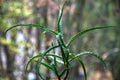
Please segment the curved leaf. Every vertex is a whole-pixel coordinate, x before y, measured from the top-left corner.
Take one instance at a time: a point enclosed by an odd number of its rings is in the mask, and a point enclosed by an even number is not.
[[[71,61],[78,57],[85,55],[90,55],[94,56],[100,60],[103,64],[106,69],[106,63],[105,62],[99,55],[95,54],[92,52],[84,51],[86,52],[82,52],[76,55],[71,59],[68,61]]]
[[[51,55],[47,56],[52,59],[54,62],[54,57],[56,57],[54,65],[55,63],[57,66],[57,62],[61,64],[65,64],[64,63],[61,59],[63,58],[61,56]]]
[[[66,70],[65,68],[60,74],[59,76],[61,77],[65,74]]]
[[[114,27],[112,26],[105,26],[101,27],[96,27],[88,29],[85,30],[78,33],[71,38],[69,40],[67,44],[67,47],[70,46],[71,43],[76,39],[82,35],[86,33],[94,30],[107,28]]]
[[[75,61],[78,61],[81,65],[83,69],[85,78],[85,80],[87,80],[87,74],[85,66],[82,60],[78,57],[75,56],[77,55],[72,54],[72,55],[74,59],[68,61],[70,62],[75,59],[77,60]]]
[[[54,58],[53,61],[56,67],[58,67],[55,55],[53,58]],[[55,49],[53,49],[53,53],[55,54]],[[52,46],[54,46],[54,43],[52,41]]]
[[[41,55],[40,61],[39,59],[37,66],[38,65],[37,67],[38,71],[37,69],[38,73],[39,74],[40,74],[39,70],[40,68],[41,62],[44,57],[44,55],[45,57],[47,53],[52,50],[60,46],[58,46],[57,44],[57,46],[53,46],[49,48],[42,54]]]
[[[42,26],[38,24],[19,24],[15,25],[9,28],[5,31],[5,34],[10,30],[19,26],[24,27],[34,27],[39,28],[54,35],[57,35],[58,33],[44,26]]]
[[[62,9],[59,10],[59,14],[57,26],[58,28],[58,32],[62,34],[62,38],[63,37],[63,33],[62,26],[62,17],[64,8],[67,2],[67,0],[65,0],[64,4],[63,5]]]
[[[51,70],[53,70],[52,66],[49,64],[48,64],[41,62],[41,65],[43,65],[47,68]]]
[[[52,64],[53,70],[57,77],[59,77],[59,74],[56,66],[54,65],[56,64]]]
[[[84,73],[84,75],[85,79],[83,80],[87,80],[87,74],[85,66],[83,62],[80,58],[76,58],[76,59],[81,65],[83,69]]]
[[[54,70],[50,64],[45,63],[41,62],[41,66],[42,65],[51,70],[54,71]],[[41,79],[45,80],[40,73],[38,73]],[[38,63],[38,61],[34,60],[34,61]]]
[[[36,58],[38,58],[42,56],[43,55],[39,53],[38,55],[32,57],[32,59],[31,57],[27,63],[25,69],[25,73],[27,70],[27,68],[30,62]],[[47,57],[54,56],[61,59],[63,57],[59,56],[52,54],[46,54]],[[64,63],[60,61],[62,60],[55,60],[58,62],[63,64]]]
[[[66,63],[66,58],[63,46],[60,40],[59,41],[59,37],[57,40],[61,51],[63,62]]]
[[[48,52],[53,49],[58,47],[60,46],[54,46],[49,48],[47,49],[49,50],[45,50],[47,51],[43,54],[39,54],[35,56],[34,56],[31,58],[29,60],[26,65],[25,70],[26,71],[28,66],[30,62],[36,58],[41,57],[41,61],[45,55],[46,57],[47,52]],[[54,56],[56,55],[52,54],[48,54],[48,56],[51,55],[51,56],[54,55]],[[62,58],[60,56],[57,56],[55,57]]]

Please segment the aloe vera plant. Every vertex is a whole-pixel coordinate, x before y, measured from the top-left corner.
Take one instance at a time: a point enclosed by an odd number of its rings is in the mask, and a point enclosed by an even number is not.
[[[64,8],[67,1],[66,0],[62,8],[62,9],[59,10],[59,15],[57,25],[57,31],[52,30],[48,28],[45,26],[44,26],[37,24],[18,24],[11,27],[5,31],[5,34],[10,30],[19,26],[22,27],[34,27],[42,29],[42,30],[47,32],[51,34],[56,37],[57,43],[57,44],[52,43],[51,47],[46,50],[46,51],[42,53],[40,52],[38,55],[34,56],[28,60],[27,64],[26,65],[25,71],[27,70],[28,66],[32,61],[36,62],[37,67],[36,69],[38,70],[36,70],[38,74],[42,80],[45,80],[43,76],[42,74],[41,76],[40,69],[41,69],[40,66],[42,65],[49,69],[49,70],[53,71],[56,76],[57,76],[58,80],[66,80],[69,74],[69,73],[71,66],[72,61],[75,60],[79,62],[83,69],[85,78],[83,79],[87,80],[87,75],[85,66],[82,59],[81,60],[81,56],[87,55],[91,55],[95,57],[101,61],[103,64],[105,68],[106,66],[106,65],[103,59],[98,55],[93,52],[88,51],[77,53],[79,54],[73,53],[72,54],[69,50],[69,47],[73,41],[77,39],[79,37],[88,32],[99,29],[109,28],[110,26],[95,27],[84,30],[80,32],[79,32],[68,40],[69,41],[65,43],[64,40],[63,34],[62,21],[62,17]],[[52,59],[53,63],[51,64],[47,62],[46,60],[46,57],[48,57]],[[63,69],[60,73],[58,69],[58,64],[59,64],[63,65]],[[60,50],[61,55],[56,55],[55,50],[57,48],[61,49]],[[50,51],[53,51],[53,53],[50,53]],[[41,61],[44,60],[46,61],[46,62]],[[38,60],[35,59],[38,58]]]

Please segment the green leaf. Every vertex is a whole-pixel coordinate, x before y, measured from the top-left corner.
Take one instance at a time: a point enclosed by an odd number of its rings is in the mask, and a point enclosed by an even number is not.
[[[74,60],[74,59],[80,63],[82,67],[84,72],[85,80],[87,80],[87,74],[85,66],[82,60],[78,57],[76,57],[76,55],[74,53],[70,55],[73,57],[73,58],[69,60],[69,63],[72,63],[70,62]]]
[[[59,76],[61,77],[65,74],[66,70],[65,68],[60,74]]]
[[[26,65],[25,72],[27,71],[27,68],[29,64],[32,60],[34,60],[35,58],[40,58],[42,55],[40,52],[38,55],[34,56],[32,58],[30,58]],[[58,58],[62,59],[62,57],[61,56],[57,56],[58,55],[52,54],[52,53],[46,54],[46,57],[50,57],[51,58],[50,56],[54,56]],[[59,59],[56,59],[56,61],[63,64],[63,62],[60,60]],[[52,58],[54,58],[52,57]]]
[[[63,61],[65,64],[66,62],[66,58],[63,46],[58,36],[57,39],[61,52]]]
[[[56,57],[54,55],[54,60],[53,60],[56,67],[58,67],[57,64]],[[53,53],[55,54],[55,49],[53,49]],[[54,46],[54,43],[52,41],[52,46]]]
[[[43,42],[45,39],[45,35],[46,31],[42,32],[41,38]]]
[[[37,71],[36,71],[39,76],[42,80],[45,80],[39,71],[40,67],[38,63],[40,62],[38,60],[37,63],[37,69],[36,67]],[[41,63],[42,63],[42,62],[41,61]]]
[[[44,56],[46,56],[47,53],[53,49],[58,47],[60,46],[54,46],[49,48],[43,53],[45,54],[41,54],[41,53],[37,55],[32,57],[33,58],[30,58],[26,65],[25,70],[26,71],[28,66],[30,62],[36,58],[42,57],[41,58],[41,62]],[[47,54],[49,55],[53,55],[56,56],[53,54]],[[59,56],[57,56],[55,57],[62,58]]]
[[[63,33],[62,26],[62,17],[64,8],[67,2],[67,0],[66,0],[63,5],[62,9],[59,10],[59,14],[58,21],[57,27],[58,25],[58,32],[62,34],[62,38],[63,37]]]
[[[60,58],[56,58],[56,63],[59,62],[57,63],[64,64],[64,63]],[[54,57],[52,56],[47,56],[50,58],[53,60],[54,60]],[[62,57],[61,56],[61,58],[62,58]]]
[[[59,35],[59,39],[64,48],[67,48],[67,46],[66,46],[64,41],[62,35],[58,34]]]
[[[59,74],[57,68],[54,64],[52,64],[53,70],[54,68],[54,73],[55,73],[58,78],[59,76]]]
[[[40,65],[42,65],[51,70],[59,77],[59,74],[57,70],[57,65],[56,67],[53,63],[52,65],[48,64],[45,62],[46,63],[40,62]],[[43,78],[39,71],[39,64],[38,66],[39,61],[34,61],[37,62],[38,67],[37,68],[38,73],[40,76],[40,78],[41,76],[43,80]]]
[[[42,26],[38,24],[19,24],[15,25],[9,28],[5,31],[5,34],[10,30],[19,26],[24,27],[34,27],[39,28],[54,35],[57,35],[58,33],[44,26]]]
[[[60,10],[59,9],[59,14],[58,27],[58,32],[62,34],[63,37],[62,25],[62,16],[63,12]]]
[[[46,62],[41,62],[41,66],[42,65],[51,70],[53,70],[52,66]],[[37,62],[39,61],[35,60],[33,61]]]
[[[42,63],[41,61],[41,64],[45,66],[47,68],[51,70],[53,70],[52,66],[50,64]]]
[[[71,43],[76,39],[82,35],[86,33],[94,30],[107,28],[114,27],[112,26],[104,26],[102,27],[96,27],[88,29],[85,30],[78,33],[71,38],[69,40],[66,46],[68,46],[66,47],[70,46]]]
[[[44,53],[47,53],[52,50],[59,47],[59,45],[55,45],[47,49]]]
[[[85,55],[90,55],[94,56],[100,60],[103,64],[106,69],[106,64],[104,60],[98,55],[92,52],[86,51],[84,52],[82,52],[76,55],[71,59],[68,61],[71,61],[78,57]]]
[[[27,68],[29,64],[32,60],[35,61],[34,59],[37,58],[39,58],[43,55],[39,53],[40,54],[33,57],[30,59],[29,60],[26,65],[25,70],[26,73],[27,69]],[[53,56],[61,59],[63,58],[60,56],[55,55],[55,54],[50,53],[45,55],[47,57],[52,57],[53,59]],[[48,65],[41,62],[41,64],[39,64],[39,65],[43,64],[41,65],[48,66],[49,68],[49,69],[53,69],[51,68],[50,67],[51,66],[49,66]],[[56,60],[56,61],[63,64],[63,62],[61,60],[57,59]],[[39,71],[38,73],[41,79],[42,78],[44,80],[45,80],[40,73]],[[40,67],[38,66],[38,70],[36,71],[38,71]],[[37,60],[37,62],[38,62],[38,61]]]
[[[62,57],[54,54],[52,53],[47,54],[45,55],[49,57],[50,56],[62,59]]]
[[[85,80],[87,80],[87,74],[85,66],[82,60],[78,57],[75,59],[80,63],[82,67],[84,72]]]
[[[41,73],[39,71],[42,59],[45,57],[48,52],[60,46],[58,46],[57,44],[57,46],[53,46],[47,49],[41,56],[40,61],[39,59],[37,66],[38,64],[37,68],[38,70],[37,69],[39,75]]]

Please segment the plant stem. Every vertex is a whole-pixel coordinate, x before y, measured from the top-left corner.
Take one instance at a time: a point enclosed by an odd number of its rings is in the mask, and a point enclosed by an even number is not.
[[[69,69],[67,69],[67,72],[63,80],[66,80],[68,76],[69,72]]]
[[[58,80],[62,80],[61,79],[58,75]]]

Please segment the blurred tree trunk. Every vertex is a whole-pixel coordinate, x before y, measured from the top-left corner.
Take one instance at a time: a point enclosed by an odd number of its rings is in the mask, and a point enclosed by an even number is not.
[[[76,0],[75,4],[76,4],[75,12],[73,16],[74,24],[73,22],[74,29],[73,29],[75,32],[76,33],[80,32],[82,28],[83,14],[83,12],[85,4],[85,0]],[[71,71],[70,78],[68,79],[73,80],[77,80],[81,79],[77,77],[79,77],[78,73],[78,69],[79,67],[78,63],[75,64],[77,64],[74,68],[73,66],[73,70],[72,68]],[[75,44],[75,48],[77,49],[73,50],[73,51],[78,53],[79,51],[80,53],[82,41],[82,38],[78,38],[78,40],[76,40]],[[74,25],[75,25],[75,26],[74,27]],[[74,49],[74,48],[73,47],[73,49]]]
[[[2,46],[0,46],[0,47],[3,47],[7,61],[6,62],[7,67],[6,70],[4,71],[4,69],[3,69],[3,73],[1,74],[2,76],[7,76],[10,80],[15,80],[15,78],[13,72],[14,72],[14,61],[15,61],[15,54],[11,54],[11,51],[9,50],[9,47],[7,45],[2,45]],[[0,28],[0,36],[1,38],[5,38],[5,36],[4,36],[4,31],[3,30],[6,29],[4,28],[5,27],[5,24],[1,22],[4,22],[2,20],[0,21],[1,23],[0,23],[0,27],[2,27],[2,28]],[[4,4],[1,5],[0,3],[0,15],[1,17],[4,18],[4,15],[6,15],[7,13],[6,11],[2,10]],[[4,29],[3,28],[4,28]],[[3,65],[2,65],[3,66]]]
[[[6,66],[7,64],[6,70],[2,68],[2,74],[1,74],[4,78],[6,75],[9,79],[14,80],[15,80],[14,74],[13,73],[15,68],[14,68],[15,54],[12,54],[11,51],[10,51],[8,46],[3,44],[4,45],[0,46],[1,47],[3,47],[7,61],[6,59]],[[2,34],[2,36],[0,37],[4,37],[3,34],[5,32],[1,31],[0,34]],[[3,68],[3,64],[1,62],[2,66]]]
[[[115,29],[115,33],[116,39],[114,42],[115,45],[112,47],[117,49],[115,50],[118,50],[113,53],[111,53],[113,54],[108,57],[109,59],[110,66],[109,66],[113,75],[114,80],[120,80],[120,75],[119,77],[120,73],[120,29],[118,28],[119,29]],[[119,27],[120,24],[120,15],[116,17],[119,19],[116,20],[118,24]]]
[[[108,56],[108,60],[110,64],[110,66],[109,66],[111,70],[113,77],[114,80],[120,80],[120,28],[116,28],[118,29],[115,29],[115,33],[116,41],[115,39],[113,48],[115,48],[116,46],[117,52],[112,53],[112,55]],[[120,23],[120,0],[113,0],[115,6],[115,10],[114,13],[116,17],[116,22],[119,27]]]
[[[85,0],[76,0],[76,8],[73,20],[75,20],[76,25],[76,29],[77,33],[81,31],[82,30],[83,16],[83,12],[85,4]],[[80,52],[81,48],[82,40],[82,38],[78,38],[78,40],[76,42],[76,51],[79,52]]]
[[[48,19],[47,15],[48,7],[48,0],[37,0],[39,1],[34,1],[35,7],[34,11],[35,19],[35,23],[42,25],[47,27],[48,25]],[[42,30],[37,29],[36,36],[37,34],[37,50],[39,51],[44,48],[46,49],[51,45],[47,44],[50,43],[50,35],[46,33],[46,36],[44,40],[45,40],[45,44],[41,43],[43,42],[41,37],[42,33]],[[49,71],[48,70],[45,72],[43,73],[46,73],[45,78],[46,76],[46,80],[49,76]],[[43,46],[41,45],[45,45],[45,47]],[[42,52],[44,51],[43,49]]]
[[[1,43],[0,44],[0,76],[5,76],[5,71],[3,67],[2,56],[2,49],[3,47]],[[2,37],[2,30],[0,30],[0,37]]]
[[[40,24],[40,8],[36,6],[39,2],[39,0],[35,0],[33,1],[34,5],[34,14],[33,14],[35,18],[35,22],[36,24]],[[41,46],[40,47],[41,41],[41,39],[40,34],[41,36],[41,30],[39,29],[36,30],[37,42],[37,46],[36,44],[37,48],[35,49],[40,50]]]
[[[4,50],[6,54],[7,62],[7,68],[6,72],[8,77],[10,78],[8,79],[15,80],[13,72],[14,71],[14,67],[15,55],[10,53],[8,46],[5,46],[4,44]]]
[[[42,25],[43,25],[49,28],[48,25],[49,27],[48,22],[48,14],[47,16],[48,10],[48,2],[50,1],[46,0],[45,1],[45,5],[43,7],[43,14],[42,15],[43,21]],[[44,41],[45,39],[45,43],[44,46],[45,44],[45,49],[47,49],[52,45],[50,43],[51,39],[51,35],[48,33],[45,34],[45,38]],[[45,77],[47,77],[44,79],[49,80],[51,76],[50,77],[50,73],[49,69],[46,69],[46,73]],[[47,60],[50,64],[51,61],[48,59]]]
[[[4,71],[3,71],[2,58],[1,52],[2,44],[0,42],[0,76],[2,76]],[[2,5],[2,0],[0,0],[0,16],[3,17],[2,15],[3,15],[2,7],[1,3]],[[0,39],[2,36],[2,30],[0,27]],[[1,21],[0,21],[1,23],[3,22]],[[1,24],[0,26],[1,27]]]
[[[119,33],[120,29],[116,29],[115,31],[116,35],[116,40],[112,43],[116,44],[113,46],[114,51],[113,49],[113,52],[109,53],[112,54],[108,56],[107,60],[109,64],[109,67],[112,73],[113,77],[114,80],[120,80],[120,75],[119,77],[120,73],[120,31]],[[119,23],[119,25],[120,25],[120,24]]]

